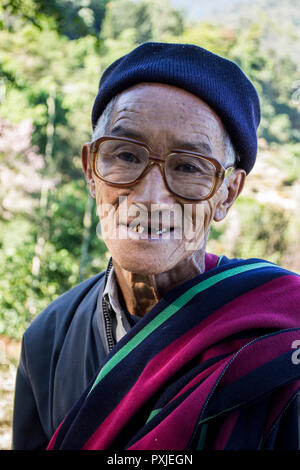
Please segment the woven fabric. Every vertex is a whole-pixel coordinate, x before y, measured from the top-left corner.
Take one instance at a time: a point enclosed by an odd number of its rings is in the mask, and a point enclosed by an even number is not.
[[[86,391],[61,424],[51,440],[48,449],[188,450],[205,449],[297,449],[299,440],[296,397],[300,387],[300,366],[295,357],[297,343],[300,339],[299,317],[300,307],[300,276],[263,260],[229,260],[223,257],[222,264],[173,289],[124,336],[107,357]]]

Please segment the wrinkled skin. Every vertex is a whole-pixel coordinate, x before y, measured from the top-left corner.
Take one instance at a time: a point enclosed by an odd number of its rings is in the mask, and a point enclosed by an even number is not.
[[[184,235],[179,239],[163,239],[153,242],[140,238],[112,239],[106,234],[104,240],[112,256],[117,281],[129,312],[134,315],[143,316],[156,304],[161,297],[171,289],[203,272],[207,237],[212,221],[222,220],[241,191],[245,180],[245,170],[235,169],[232,175],[226,179],[211,199],[200,202],[193,202],[191,214],[193,226],[195,230],[193,248],[187,245]],[[226,159],[224,143],[224,127],[218,115],[201,99],[183,89],[163,84],[142,83],[122,92],[117,98],[106,134],[127,137],[137,134],[140,140],[151,146],[153,151],[165,154],[174,148],[178,148],[177,141],[183,141],[191,145],[196,144],[199,151],[206,154],[214,156],[226,167],[234,163]],[[103,204],[111,204],[118,215],[121,211],[120,196],[125,196],[128,208],[132,205],[146,207],[150,214],[151,204],[158,204],[165,208],[178,204],[184,213],[184,205],[191,202],[172,194],[165,185],[159,165],[153,165],[145,177],[133,186],[125,188],[117,188],[102,181],[93,173],[88,146],[84,146],[82,152],[82,161],[84,173],[92,196],[96,198],[97,208]],[[101,137],[96,131],[94,139]],[[196,218],[197,205],[200,218]],[[120,222],[127,223],[122,215]],[[124,224],[123,230],[128,230]]]

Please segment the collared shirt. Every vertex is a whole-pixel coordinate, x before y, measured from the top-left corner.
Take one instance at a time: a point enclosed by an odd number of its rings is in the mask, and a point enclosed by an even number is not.
[[[112,266],[109,272],[105,288],[103,292],[102,297],[111,305],[111,310],[109,311],[112,324],[112,331],[115,341],[118,342],[131,328],[140,318],[136,316],[132,315],[127,311],[126,306],[122,308],[120,303],[117,282],[113,266]]]

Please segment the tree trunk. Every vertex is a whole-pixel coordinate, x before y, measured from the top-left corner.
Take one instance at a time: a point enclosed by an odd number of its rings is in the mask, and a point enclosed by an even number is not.
[[[33,287],[37,287],[40,270],[40,267],[43,249],[48,233],[47,215],[49,190],[47,179],[46,177],[43,182],[40,197],[40,224],[37,236],[37,241],[35,247],[35,254],[32,263]],[[55,106],[56,90],[55,85],[50,87],[49,97],[47,101],[48,111],[47,138],[45,153],[45,168],[44,172],[46,176],[54,176],[53,146],[54,142],[55,118]]]
[[[86,205],[83,223],[84,227],[83,234],[81,249],[81,255],[78,278],[79,282],[83,281],[84,279],[85,272],[88,259],[88,252],[90,233],[92,225],[92,211],[94,203],[94,199],[89,193]]]

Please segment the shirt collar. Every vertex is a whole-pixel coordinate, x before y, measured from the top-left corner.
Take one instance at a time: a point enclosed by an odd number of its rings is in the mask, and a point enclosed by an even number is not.
[[[108,275],[108,276],[105,288],[102,295],[107,302],[109,302],[113,309],[115,313],[117,313],[121,315],[125,314],[124,313],[120,305],[116,278],[115,275],[113,266],[112,266]]]

